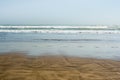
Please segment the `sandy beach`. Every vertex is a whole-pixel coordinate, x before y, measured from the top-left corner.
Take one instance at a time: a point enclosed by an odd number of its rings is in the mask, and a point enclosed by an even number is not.
[[[18,53],[7,53],[5,54],[1,54],[0,57],[0,80],[119,80],[120,78],[120,61],[108,60],[93,59],[87,58],[72,57],[64,56],[46,56],[48,55],[43,56],[39,56],[35,57],[32,56],[28,56],[24,54]]]
[[[120,0],[0,0],[0,58],[0,80],[120,80]]]

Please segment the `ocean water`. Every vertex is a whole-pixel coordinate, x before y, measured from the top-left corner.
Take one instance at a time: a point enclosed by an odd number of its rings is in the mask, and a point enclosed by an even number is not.
[[[30,55],[36,55],[34,56],[41,55],[66,55],[71,56],[88,57],[93,58],[112,59],[120,59],[120,27],[118,26],[50,26],[46,25],[48,26],[0,26],[0,53],[9,52],[22,52],[27,53]]]

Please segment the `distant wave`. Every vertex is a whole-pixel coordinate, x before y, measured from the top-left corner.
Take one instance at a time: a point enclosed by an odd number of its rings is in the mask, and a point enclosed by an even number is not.
[[[103,41],[100,39],[42,39],[40,40],[47,41]]]
[[[11,42],[14,41],[15,42],[19,41],[23,42],[21,41],[26,42],[33,42],[46,41],[67,41],[67,42],[71,41],[75,42],[74,41],[76,42],[77,40],[78,42],[81,41],[113,41],[115,40],[110,40],[96,39],[28,39],[30,40],[26,39],[0,39],[0,42],[9,42],[7,41]]]
[[[0,26],[0,28],[108,28],[108,26]]]
[[[20,33],[24,32],[25,33],[29,33],[31,32],[36,33],[110,33],[108,34],[113,33],[120,33],[120,29],[119,28],[115,28],[106,26],[0,26],[0,32],[7,32]]]
[[[110,33],[108,34],[113,33],[120,33],[120,31],[115,30],[117,31],[105,30],[106,31],[102,30],[76,30],[78,31],[74,30],[0,30],[0,32],[7,32],[20,33],[24,32],[25,33],[33,32],[34,33],[101,33],[99,34],[104,33]]]

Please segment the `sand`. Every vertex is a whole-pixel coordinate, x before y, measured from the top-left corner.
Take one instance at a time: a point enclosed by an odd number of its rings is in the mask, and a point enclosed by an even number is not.
[[[0,80],[120,80],[120,61],[108,60],[93,59],[87,58],[72,57],[62,56],[42,56],[34,57],[28,56],[24,54],[18,53],[11,53],[7,54],[1,54],[0,57]]]

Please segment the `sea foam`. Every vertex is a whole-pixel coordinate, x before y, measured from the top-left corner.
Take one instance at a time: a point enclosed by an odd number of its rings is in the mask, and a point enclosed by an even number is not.
[[[7,32],[20,33],[24,33],[22,32],[27,33],[31,33],[29,32],[38,33],[100,33],[98,34],[106,33],[110,33],[108,34],[115,33],[120,33],[119,29],[113,28],[114,27],[102,26],[0,26],[0,32]]]

